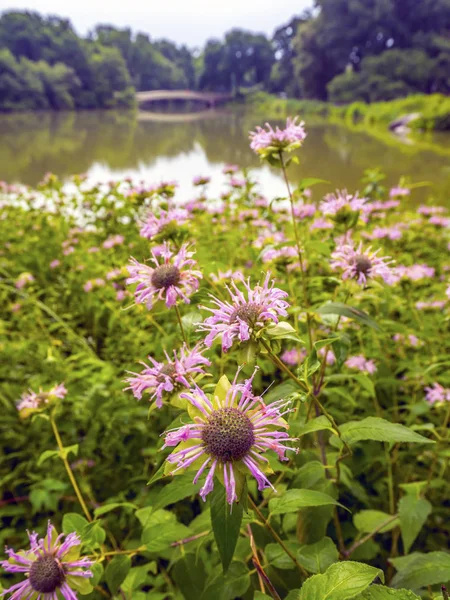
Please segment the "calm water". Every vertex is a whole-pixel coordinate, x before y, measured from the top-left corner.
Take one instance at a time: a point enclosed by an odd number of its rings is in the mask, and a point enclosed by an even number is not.
[[[48,170],[63,178],[76,173],[87,173],[92,180],[104,181],[130,175],[150,183],[166,179],[179,181],[182,195],[189,197],[192,191],[191,181],[194,175],[213,175],[212,194],[220,190],[223,180],[221,172],[224,163],[236,163],[251,170],[260,183],[261,190],[268,196],[284,195],[284,189],[278,173],[260,164],[259,159],[249,150],[247,132],[262,120],[251,115],[228,111],[210,112],[188,115],[173,115],[150,113],[133,114],[105,112],[52,114],[0,115],[0,180],[36,185]],[[301,154],[301,164],[291,166],[290,176],[293,183],[304,177],[317,177],[332,182],[322,188],[346,187],[350,190],[361,188],[360,179],[365,169],[380,166],[387,176],[386,183],[397,184],[401,175],[408,175],[413,182],[430,181],[430,187],[414,190],[418,202],[431,192],[439,202],[450,203],[450,135],[426,137],[415,143],[402,142],[387,132],[375,137],[339,125],[307,124],[308,136]]]

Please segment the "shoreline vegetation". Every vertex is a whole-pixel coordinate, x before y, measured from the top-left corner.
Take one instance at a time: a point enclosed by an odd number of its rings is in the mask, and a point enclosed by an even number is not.
[[[245,105],[266,118],[283,118],[291,114],[300,114],[304,117],[326,119],[333,121],[343,122],[351,127],[356,126],[363,126],[369,130],[375,127],[384,126],[388,128],[391,123],[407,115],[417,114],[417,118],[412,119],[408,124],[408,128],[414,131],[450,131],[450,97],[440,94],[427,95],[423,94],[414,95],[389,101],[372,103],[356,102],[343,105],[338,105],[325,101],[288,98],[281,98],[274,95],[259,91],[249,93],[244,96]]]

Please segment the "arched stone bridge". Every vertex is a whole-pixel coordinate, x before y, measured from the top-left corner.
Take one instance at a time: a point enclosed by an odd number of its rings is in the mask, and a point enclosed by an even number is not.
[[[228,93],[206,92],[202,92],[187,90],[154,90],[152,91],[141,91],[136,93],[136,98],[139,105],[147,104],[152,102],[161,101],[170,101],[174,100],[189,101],[194,101],[203,103],[212,108],[217,105],[231,100],[233,95]]]

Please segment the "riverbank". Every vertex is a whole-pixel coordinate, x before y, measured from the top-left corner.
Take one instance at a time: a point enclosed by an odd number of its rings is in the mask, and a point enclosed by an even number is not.
[[[294,114],[300,114],[305,117],[316,117],[342,121],[350,125],[363,125],[369,127],[380,126],[388,128],[390,123],[403,116],[418,113],[418,117],[409,123],[409,127],[414,130],[437,131],[450,131],[450,98],[441,94],[427,95],[415,95],[393,101],[368,104],[360,102],[339,106],[320,101],[310,100],[301,100],[289,98],[280,98],[264,92],[249,93],[245,98],[245,104],[253,111],[263,114],[265,118],[279,118]]]

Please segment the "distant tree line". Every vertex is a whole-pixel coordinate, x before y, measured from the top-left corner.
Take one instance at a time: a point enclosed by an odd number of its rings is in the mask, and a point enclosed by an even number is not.
[[[286,94],[291,97],[326,100],[340,102],[388,100],[414,93],[450,93],[450,0],[315,0],[315,7],[277,28],[271,39],[264,35],[236,29],[229,31],[222,40],[210,39],[202,51],[195,51],[167,40],[152,40],[149,35],[100,24],[85,38],[78,36],[68,20],[57,17],[45,17],[33,12],[8,11],[0,17],[0,110],[119,108],[133,106],[135,90],[170,89],[189,89],[235,91],[245,88]]]

